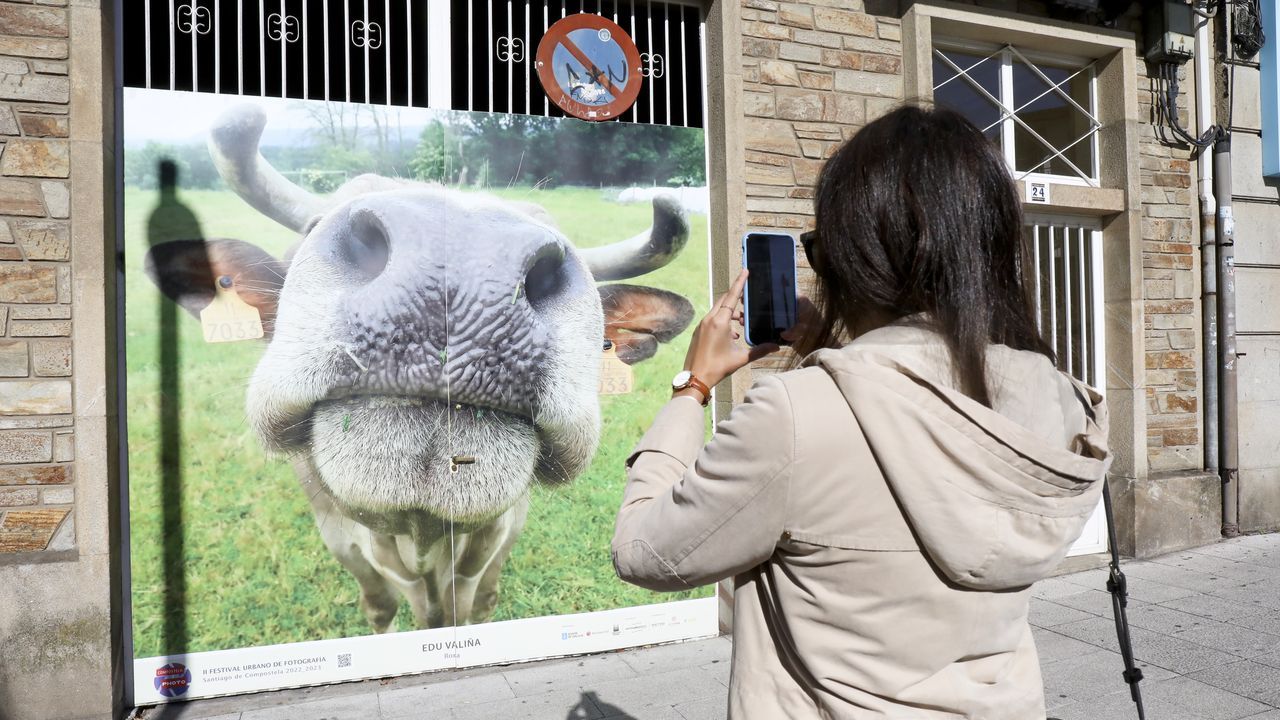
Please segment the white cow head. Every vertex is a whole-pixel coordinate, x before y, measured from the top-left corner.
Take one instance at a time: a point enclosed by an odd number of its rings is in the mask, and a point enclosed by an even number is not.
[[[596,450],[600,429],[597,383],[603,340],[611,339],[625,363],[642,361],[686,327],[692,318],[691,303],[676,294],[648,287],[595,282],[635,277],[669,263],[688,241],[688,223],[680,206],[669,197],[654,200],[654,227],[636,237],[599,248],[577,249],[561,234],[543,208],[406,180],[367,175],[352,179],[329,198],[315,197],[284,179],[257,151],[266,116],[255,106],[239,106],[216,121],[208,143],[219,172],[233,190],[257,210],[303,236],[283,260],[241,240],[182,240],[155,245],[147,254],[146,271],[164,293],[195,315],[211,301],[218,278],[229,277],[240,297],[259,309],[270,342],[247,387],[247,416],[266,448],[309,455],[323,484],[336,501],[359,515],[424,510],[448,520],[481,521],[502,513],[536,481],[565,482],[582,472]],[[474,456],[475,463],[451,468],[451,457]],[[608,233],[608,218],[601,218],[600,232]]]

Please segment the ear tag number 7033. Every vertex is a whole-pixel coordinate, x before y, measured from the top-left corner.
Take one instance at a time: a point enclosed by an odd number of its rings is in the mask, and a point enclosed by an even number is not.
[[[216,293],[214,299],[199,313],[205,341],[209,343],[234,342],[262,338],[264,333],[259,312],[257,308],[245,302],[236,292],[231,277],[223,275],[219,277],[215,289]]]

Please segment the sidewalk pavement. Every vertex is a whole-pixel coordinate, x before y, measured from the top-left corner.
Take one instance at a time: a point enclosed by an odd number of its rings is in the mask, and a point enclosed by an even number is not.
[[[718,720],[725,717],[730,648],[727,637],[560,660],[190,702],[140,711],[137,717],[146,720],[395,720],[413,718],[469,720]],[[1146,678],[1140,683],[1149,720],[1280,720],[1280,534],[1244,537],[1123,566],[1130,583],[1129,615],[1134,648]],[[1122,672],[1103,568],[1048,579],[1036,585],[1030,610],[1043,670],[1049,717],[1064,720],[1105,720],[1137,717]]]

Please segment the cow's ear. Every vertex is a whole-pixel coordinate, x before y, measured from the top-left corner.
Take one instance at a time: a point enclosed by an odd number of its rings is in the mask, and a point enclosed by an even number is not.
[[[278,305],[278,298],[288,266],[255,245],[237,240],[178,240],[158,244],[148,249],[144,264],[145,272],[165,296],[177,303],[195,317],[213,300],[218,279],[226,275],[231,278],[232,286],[241,299],[258,309],[265,334],[271,335]]]
[[[650,358],[656,353],[659,342],[668,342],[682,332],[691,322],[694,312],[691,303],[680,295],[667,291],[649,287],[624,284],[611,284],[598,286],[604,314],[606,338],[613,342],[618,357],[629,365]]]

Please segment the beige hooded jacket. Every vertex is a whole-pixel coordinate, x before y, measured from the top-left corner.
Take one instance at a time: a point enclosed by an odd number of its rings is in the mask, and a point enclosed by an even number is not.
[[[620,578],[658,590],[685,589],[735,576],[735,602],[730,717],[738,719],[875,718],[1026,720],[1045,718],[1042,680],[1027,617],[1030,585],[1053,571],[1097,505],[1107,467],[1106,410],[1098,393],[1060,373],[1043,356],[993,345],[987,356],[994,411],[957,391],[940,336],[918,325],[896,324],[866,334],[842,349],[816,352],[801,369],[761,379],[703,448],[703,409],[690,397],[675,398],[662,410],[629,459],[628,483],[617,521],[612,557]]]

